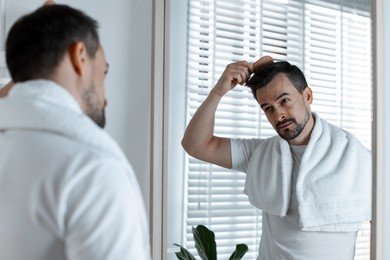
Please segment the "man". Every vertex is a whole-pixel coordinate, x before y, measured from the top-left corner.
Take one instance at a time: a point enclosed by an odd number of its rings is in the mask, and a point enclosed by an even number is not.
[[[104,111],[106,104],[104,81],[108,68],[103,49],[99,42],[96,21],[80,11],[63,5],[50,5],[42,7],[18,20],[11,28],[6,43],[6,60],[14,85],[6,97],[0,100],[0,259],[29,259],[33,260],[56,259],[150,259],[147,224],[145,211],[139,187],[132,169],[119,147],[101,128],[105,125]]]
[[[262,210],[262,233],[258,259],[272,260],[277,259],[315,259],[352,260],[354,256],[357,232],[362,222],[370,219],[371,174],[370,153],[350,133],[329,124],[311,111],[310,106],[313,101],[313,95],[301,70],[287,62],[273,62],[271,57],[265,56],[254,64],[243,61],[229,64],[213,89],[194,115],[187,128],[182,143],[185,150],[194,157],[231,169],[247,173],[244,193],[248,195],[250,203]],[[221,138],[213,135],[215,112],[221,98],[238,84],[246,84],[250,87],[256,100],[278,135],[267,139],[252,139],[248,140]]]

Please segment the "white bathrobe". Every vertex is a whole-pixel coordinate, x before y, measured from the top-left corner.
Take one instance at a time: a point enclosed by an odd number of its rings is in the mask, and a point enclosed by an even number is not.
[[[114,141],[82,112],[79,105],[67,91],[53,82],[42,80],[35,80],[15,85],[7,98],[0,99],[0,259],[20,260],[25,259],[33,260],[72,259],[84,260],[150,259],[147,220],[141,194],[133,171],[122,152]]]

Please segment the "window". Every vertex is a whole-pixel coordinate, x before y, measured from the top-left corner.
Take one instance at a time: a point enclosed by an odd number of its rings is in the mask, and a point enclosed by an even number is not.
[[[187,39],[185,69],[186,99],[185,126],[216,82],[228,63],[239,60],[246,60],[252,62],[265,55],[269,55],[278,60],[287,60],[303,70],[314,94],[312,109],[330,122],[352,132],[366,147],[371,148],[371,33],[370,2],[363,0],[356,1],[348,0],[316,1],[293,0],[188,0],[187,13]],[[232,171],[200,161],[185,155],[183,187],[184,199],[177,202],[181,211],[184,230],[182,244],[192,252],[196,252],[192,238],[191,227],[201,224],[206,225],[215,232],[219,259],[228,259],[237,243],[247,243],[250,250],[244,259],[256,259],[261,233],[261,211],[250,205],[246,196],[242,193],[246,174]],[[238,86],[222,99],[216,114],[215,135],[236,138],[264,138],[276,135],[247,87]],[[358,237],[355,259],[369,259],[370,227],[366,223]],[[181,243],[175,239],[174,243]]]

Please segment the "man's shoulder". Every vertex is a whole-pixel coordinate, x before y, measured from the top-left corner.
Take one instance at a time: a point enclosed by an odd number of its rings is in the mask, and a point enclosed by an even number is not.
[[[350,145],[356,148],[358,148],[366,152],[368,156],[369,155],[371,154],[371,151],[365,147],[358,137],[349,131],[341,127],[328,122],[322,118],[322,122],[325,122],[331,134],[331,137],[334,138],[336,137],[341,138]]]
[[[327,121],[323,119],[321,119],[323,123],[322,123],[324,126],[324,122],[333,133],[334,135],[335,133],[345,135],[346,138],[357,139],[356,136],[344,128],[341,127]]]
[[[101,165],[106,164],[124,165],[123,159],[111,150],[100,146],[98,146],[91,142],[85,142],[82,140],[71,137],[73,136],[64,135],[60,133],[48,131],[38,131],[34,130],[28,132],[28,135],[23,134],[30,137],[21,137],[20,144],[23,149],[26,156],[30,156],[38,158],[47,158],[48,161],[56,161],[65,164],[77,166],[77,168],[85,166],[89,168],[91,164]]]
[[[231,145],[232,149],[239,150],[253,151],[261,145],[262,146],[267,146],[270,144],[274,143],[278,138],[278,136],[272,136],[274,137],[264,138],[246,138],[248,139],[242,138],[238,138],[230,139],[231,141]]]

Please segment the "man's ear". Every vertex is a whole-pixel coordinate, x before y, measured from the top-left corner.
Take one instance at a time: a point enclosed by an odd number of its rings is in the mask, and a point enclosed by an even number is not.
[[[309,102],[307,103],[312,104],[313,100],[313,95],[312,91],[310,87],[306,87],[303,91],[303,95],[306,102]]]
[[[87,52],[85,44],[82,42],[76,42],[71,45],[68,50],[69,54],[70,60],[75,71],[75,72],[81,76],[85,73],[85,64],[87,60]]]

